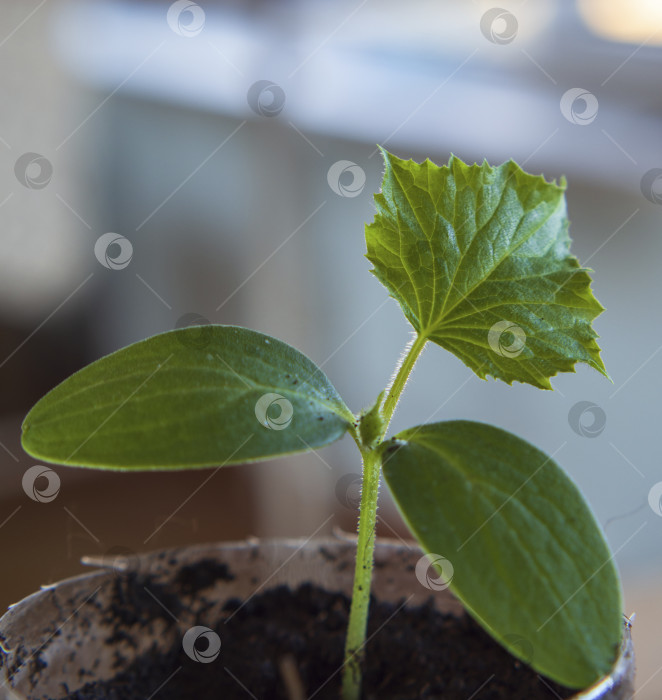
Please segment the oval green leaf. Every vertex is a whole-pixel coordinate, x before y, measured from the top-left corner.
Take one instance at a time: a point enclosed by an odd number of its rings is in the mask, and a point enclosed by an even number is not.
[[[482,379],[489,375],[511,384],[514,380],[551,390],[549,378],[560,372],[574,371],[576,362],[586,363],[606,375],[591,321],[604,310],[591,292],[589,270],[582,268],[570,251],[563,179],[560,184],[526,173],[513,160],[497,167],[467,164],[452,156],[447,166],[401,160],[383,150],[386,165],[381,193],[375,195],[377,213],[374,222],[366,226],[367,257],[374,266],[373,272],[395,298],[417,333],[455,354]]]
[[[353,416],[323,372],[299,351],[272,337],[239,327],[211,325],[181,329],[152,337],[96,361],[58,385],[35,405],[24,421],[22,443],[28,453],[41,460],[63,464],[114,469],[178,469],[255,461],[320,447],[339,439],[352,424]]]
[[[449,560],[454,570],[450,587],[477,621],[501,644],[542,674],[571,688],[584,688],[609,672],[619,649],[622,632],[622,605],[620,584],[610,551],[594,518],[576,486],[550,457],[516,436],[492,426],[468,421],[453,421],[408,429],[381,446],[385,479],[402,514],[425,551]]]

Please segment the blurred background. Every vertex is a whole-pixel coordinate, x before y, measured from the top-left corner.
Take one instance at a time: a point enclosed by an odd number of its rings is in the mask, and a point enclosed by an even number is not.
[[[596,294],[607,310],[595,323],[613,384],[585,366],[554,380],[554,393],[477,379],[459,360],[433,345],[425,351],[394,419],[394,430],[425,421],[466,418],[496,423],[555,455],[585,493],[604,529],[623,576],[627,613],[637,612],[634,627],[639,666],[637,699],[659,698],[662,692],[660,576],[662,572],[662,472],[659,461],[662,261],[662,5],[654,0],[539,0],[528,2],[340,1],[74,2],[33,0],[0,4],[0,499],[0,547],[5,573],[0,584],[0,609],[47,583],[81,572],[80,558],[248,536],[314,536],[355,529],[358,462],[349,437],[321,451],[262,464],[183,474],[125,475],[54,467],[61,490],[46,502],[34,501],[22,478],[36,463],[19,448],[21,419],[38,398],[77,368],[128,343],[183,325],[206,322],[245,325],[286,340],[320,364],[354,411],[372,402],[387,381],[410,332],[400,310],[368,271],[362,228],[371,220],[383,170],[377,142],[399,155],[444,163],[452,152],[469,162],[516,160],[528,170],[553,179],[566,174],[574,251],[594,272]],[[384,492],[378,533],[406,539],[407,532]]]

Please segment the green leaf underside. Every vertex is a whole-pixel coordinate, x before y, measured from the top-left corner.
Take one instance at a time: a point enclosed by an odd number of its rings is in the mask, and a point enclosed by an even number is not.
[[[56,463],[114,469],[173,469],[231,464],[264,459],[323,446],[342,437],[354,418],[323,372],[299,351],[272,337],[239,327],[210,325],[182,329],[151,337],[98,360],[61,383],[35,405],[23,422],[23,449],[38,459]],[[266,394],[278,394],[282,399],[269,398],[261,400]]]
[[[385,478],[401,513],[426,552],[447,558],[455,569],[450,587],[481,625],[504,646],[546,676],[569,687],[584,688],[609,672],[619,649],[622,631],[622,602],[618,576],[606,542],[576,486],[551,458],[516,436],[492,426],[468,421],[453,421],[408,429],[381,446]]]
[[[551,390],[550,378],[559,372],[574,371],[575,362],[583,362],[606,374],[591,321],[604,310],[590,290],[591,277],[571,254],[563,180],[560,185],[546,182],[543,177],[526,174],[513,160],[493,168],[486,163],[470,166],[452,156],[447,166],[401,160],[383,150],[386,168],[381,193],[375,195],[377,213],[373,223],[366,226],[367,257],[374,266],[372,272],[387,288],[417,332],[455,354],[482,379],[489,375],[511,384],[515,380]],[[525,337],[521,353],[510,334],[498,335],[503,326],[519,326]],[[496,352],[488,340],[491,328],[500,323],[493,335]]]

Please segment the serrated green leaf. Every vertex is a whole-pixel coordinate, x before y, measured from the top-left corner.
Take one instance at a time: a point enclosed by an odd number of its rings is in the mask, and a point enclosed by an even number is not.
[[[272,337],[239,327],[211,325],[181,329],[149,338],[98,360],[61,383],[35,405],[24,421],[22,443],[25,450],[36,458],[55,463],[115,469],[174,469],[240,463],[318,448],[342,437],[354,418],[323,372],[299,351]]]
[[[590,290],[591,277],[571,254],[563,181],[559,184],[546,182],[543,177],[526,174],[513,160],[495,168],[486,164],[469,166],[452,156],[447,166],[401,160],[383,150],[386,167],[381,194],[375,195],[377,213],[374,222],[366,226],[367,257],[374,266],[373,272],[394,297],[417,332],[455,354],[482,379],[489,375],[507,382],[518,381],[550,389],[549,378],[560,372],[573,371],[576,362],[584,362],[606,375],[591,321],[604,310]]]
[[[402,514],[425,551],[448,560],[454,568],[450,587],[484,628],[514,654],[541,673],[569,687],[583,688],[609,672],[617,655],[622,633],[622,602],[618,576],[606,542],[576,486],[550,457],[516,436],[492,426],[468,421],[453,421],[408,429],[382,445],[381,450],[385,479]]]

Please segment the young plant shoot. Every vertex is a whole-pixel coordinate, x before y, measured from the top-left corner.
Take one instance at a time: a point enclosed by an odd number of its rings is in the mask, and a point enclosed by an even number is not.
[[[575,485],[550,456],[505,430],[467,419],[416,426],[387,438],[389,423],[415,362],[429,341],[451,352],[479,376],[551,389],[550,378],[582,361],[607,376],[591,322],[604,310],[592,294],[590,273],[571,255],[563,180],[559,184],[528,174],[512,161],[497,167],[469,165],[452,156],[446,166],[403,161],[383,150],[385,170],[381,193],[375,195],[376,217],[366,228],[367,256],[374,274],[400,306],[415,333],[390,384],[371,407],[354,416],[323,372],[311,360],[280,340],[242,327],[214,325],[176,330],[144,340],[98,360],[61,383],[35,405],[23,422],[23,449],[38,459],[60,464],[122,470],[185,469],[252,462],[322,447],[350,433],[364,462],[356,566],[343,674],[343,698],[353,700],[360,698],[380,475],[384,479],[403,517],[422,548],[436,562],[451,562],[452,572],[437,569],[470,614],[502,645],[550,679],[572,688],[584,688],[611,671],[622,637],[621,590],[612,556],[591,511]]]

